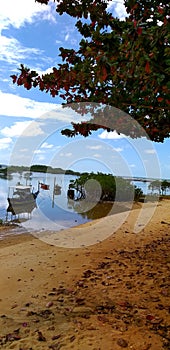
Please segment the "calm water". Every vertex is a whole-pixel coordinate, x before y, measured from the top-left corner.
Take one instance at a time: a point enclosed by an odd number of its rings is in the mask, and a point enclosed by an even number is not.
[[[78,225],[91,220],[87,217],[76,212],[76,208],[74,208],[72,201],[68,201],[67,192],[70,180],[75,179],[75,176],[64,175],[60,175],[37,173],[33,173],[32,178],[27,180],[19,174],[13,174],[12,179],[8,180],[0,178],[0,218],[4,220],[7,218],[8,222],[15,217],[8,213],[8,218],[6,210],[8,206],[8,202],[7,199],[9,191],[10,186],[15,186],[19,182],[23,185],[27,185],[31,184],[34,192],[38,190],[38,181],[49,185],[49,190],[45,190],[41,189],[36,200],[36,206],[33,210],[30,215],[28,213],[24,213],[19,215],[19,220],[22,221],[22,227],[27,229],[40,230],[47,229],[51,230],[55,229],[59,230],[76,225]],[[54,185],[54,178],[56,178],[56,184],[62,186],[61,195],[53,195]],[[10,189],[10,195],[12,192]]]
[[[19,220],[22,228],[29,230],[59,230],[81,224],[106,215],[112,210],[113,204],[109,203],[101,205],[95,206],[90,204],[68,200],[67,196],[67,192],[70,181],[75,179],[75,176],[55,174],[32,173],[32,177],[29,179],[25,179],[24,172],[21,176],[18,172],[17,174],[13,174],[12,178],[7,180],[0,178],[0,219],[11,221],[16,218],[9,213],[7,214],[8,201],[7,200],[10,186],[14,186],[19,182],[24,185],[28,185],[31,184],[34,192],[38,190],[38,181],[49,185],[49,190],[45,190],[41,189],[36,200],[36,205],[30,214],[26,213],[19,214]],[[61,194],[59,195],[54,195],[54,178],[56,178],[56,183],[62,187]],[[136,182],[135,185],[142,188],[143,192],[147,194],[148,188],[148,183]],[[111,213],[117,212],[117,208],[115,208]]]

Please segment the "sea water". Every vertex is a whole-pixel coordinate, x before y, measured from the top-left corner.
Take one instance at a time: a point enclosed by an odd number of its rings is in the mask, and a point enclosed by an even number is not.
[[[15,173],[7,179],[0,178],[0,220],[11,222],[15,219],[24,230],[39,230],[37,231],[46,230],[60,230],[74,226],[76,226],[100,217],[108,215],[112,209],[113,203],[108,203],[103,205],[99,205],[93,210],[95,203],[84,208],[82,202],[69,200],[67,196],[67,192],[69,187],[70,181],[76,179],[76,176],[71,175],[59,174],[31,173],[33,174],[30,178],[26,177],[26,173]],[[7,213],[8,202],[7,199],[10,195],[9,189],[19,183],[23,185],[32,185],[32,191],[35,192],[38,190],[38,183],[44,183],[49,185],[49,190],[40,189],[39,193],[36,199],[35,207],[31,213],[24,212],[18,216],[11,215],[11,213]],[[148,187],[149,183],[139,181],[133,183],[135,185],[143,190],[144,194],[148,193]],[[54,189],[54,184],[61,186],[61,194],[55,196]]]

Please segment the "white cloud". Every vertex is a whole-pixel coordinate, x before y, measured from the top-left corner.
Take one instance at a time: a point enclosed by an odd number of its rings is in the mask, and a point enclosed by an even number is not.
[[[9,137],[4,138],[0,139],[0,150],[7,149],[9,148],[12,141],[13,140]]]
[[[70,152],[66,152],[68,153],[60,153],[59,156],[62,157],[71,157],[72,155],[72,153]]]
[[[10,82],[10,79],[5,78],[3,79],[4,78],[0,79],[3,81],[1,82]]]
[[[125,135],[121,134],[120,135],[115,131],[111,132],[107,132],[105,129],[99,136],[99,138],[104,139],[121,139],[125,137]]]
[[[101,158],[101,154],[97,154],[97,153],[92,156],[96,158]]]
[[[122,152],[123,150],[123,148],[117,147],[118,148],[113,148],[114,151],[118,152]]]
[[[7,29],[11,26],[13,26],[18,29],[19,28],[27,23],[38,22],[44,20],[55,21],[56,14],[54,9],[55,5],[52,1],[46,6],[35,2],[35,0],[24,1],[22,0],[15,0],[15,5],[13,0],[1,0],[0,25],[0,48],[1,46],[0,55],[0,60],[12,64],[19,65],[21,61],[27,58],[36,59],[40,62],[45,60],[51,62],[51,60],[45,56],[43,51],[39,49],[35,48],[24,47],[17,39],[8,35],[8,36],[3,35],[2,30]]]
[[[32,70],[36,70],[36,71],[39,75],[43,75],[52,73],[53,72],[53,68],[52,70],[53,67],[50,67],[44,70],[43,71],[40,67],[36,66],[37,67],[33,67]]]
[[[68,40],[70,36],[68,32],[65,36],[65,41],[69,41]]]
[[[2,134],[7,137],[32,137],[40,135],[44,133],[40,127],[39,124],[33,121],[34,122],[30,122],[24,121],[26,122],[16,122],[10,127],[6,127],[1,130],[1,134]]]
[[[29,118],[33,119],[40,118],[45,122],[48,120],[61,121],[65,123],[69,123],[74,120],[77,120],[77,122],[88,119],[86,115],[83,117],[81,116],[72,109],[67,107],[63,108],[62,105],[58,104],[50,103],[40,102],[27,98],[23,98],[17,95],[9,93],[4,93],[0,90],[0,115],[14,117],[18,117]],[[63,126],[68,128],[68,125]]]
[[[0,24],[0,29],[3,28],[7,28],[11,25],[17,28],[21,28],[20,27],[25,25],[25,23],[31,23],[36,20],[36,22],[39,18],[42,22],[42,19],[54,20],[54,16],[55,14],[53,2],[52,0],[49,5],[42,5],[38,3],[33,0],[26,1],[20,0],[1,0]]]
[[[43,55],[43,52],[40,50],[36,48],[30,48],[22,46],[17,39],[13,38],[9,38],[4,36],[0,36],[0,45],[1,49],[0,54],[0,60],[3,61],[7,62],[10,64],[19,64],[19,62],[27,57],[32,58]]]
[[[63,41],[59,40],[54,41],[57,43],[55,44],[62,44],[62,42]]]
[[[61,31],[61,37],[63,37],[63,40],[68,41],[69,39],[69,44],[73,46],[75,45],[77,46],[79,42],[80,36],[77,32],[74,26],[72,21],[68,21],[67,25],[66,23],[65,25]]]
[[[110,1],[108,6],[108,10],[112,12],[113,9],[116,14],[116,18],[117,17],[122,20],[124,20],[127,15],[126,9],[124,5],[124,0],[113,0],[111,1]]]
[[[152,149],[146,149],[145,152],[147,154],[156,154],[156,150]]]
[[[102,146],[100,145],[95,145],[97,146],[93,145],[94,146],[88,146],[85,148],[93,150],[98,150],[102,148]]]
[[[21,151],[20,152],[24,153],[29,152],[29,149],[27,148],[23,148],[19,150]]]
[[[20,117],[35,118],[40,117],[40,116],[48,111],[51,111],[57,105],[50,103],[38,102],[30,99],[28,98],[23,98],[14,94],[8,93],[4,93],[0,90],[0,102],[1,100],[0,109],[0,114],[6,116]]]
[[[21,135],[21,136],[26,137],[36,137],[36,136],[44,134],[44,131],[41,129],[40,124],[40,123],[35,122],[37,121],[32,121],[25,129]]]
[[[42,154],[46,152],[42,150],[41,150],[36,150],[35,149],[34,154]]]
[[[42,148],[50,149],[54,147],[54,145],[53,144],[49,144],[46,142],[45,142],[41,145],[41,149]]]
[[[39,162],[40,161],[44,161],[45,159],[45,157],[41,155],[41,156],[38,157]]]

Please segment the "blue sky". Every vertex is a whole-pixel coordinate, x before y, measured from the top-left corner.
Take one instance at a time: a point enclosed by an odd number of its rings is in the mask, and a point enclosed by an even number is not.
[[[13,84],[10,75],[16,73],[20,62],[41,73],[50,71],[49,67],[53,67],[60,63],[59,55],[59,47],[72,48],[77,48],[80,37],[74,25],[74,20],[67,15],[61,16],[56,14],[53,0],[47,5],[41,5],[32,0],[27,1],[15,0],[15,7],[13,0],[1,0],[0,27],[0,146],[0,164],[15,164],[20,165],[43,164],[81,171],[100,171],[112,173],[119,175],[128,175],[170,179],[170,140],[166,140],[163,144],[154,143],[146,139],[132,140],[116,133],[108,133],[102,130],[92,134],[89,138],[78,137],[71,139],[61,135],[62,128],[68,127],[71,121],[81,121],[80,116],[73,114],[69,108],[63,109],[61,105],[62,101],[36,89],[26,90]],[[110,11],[121,18],[125,17],[125,10],[122,3],[113,1],[110,5]]]

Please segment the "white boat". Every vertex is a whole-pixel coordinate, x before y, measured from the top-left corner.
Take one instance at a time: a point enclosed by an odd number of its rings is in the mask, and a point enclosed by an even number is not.
[[[32,211],[36,206],[36,199],[38,195],[39,191],[35,192],[32,191],[32,185],[26,186],[19,184],[15,185],[17,186],[11,186],[10,185],[7,199],[8,201],[8,205],[7,212],[11,212],[14,216],[15,215],[23,213],[31,213]]]

